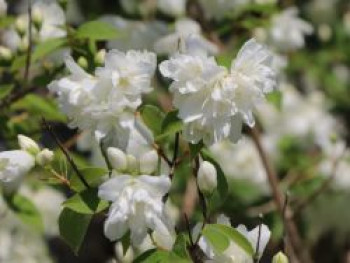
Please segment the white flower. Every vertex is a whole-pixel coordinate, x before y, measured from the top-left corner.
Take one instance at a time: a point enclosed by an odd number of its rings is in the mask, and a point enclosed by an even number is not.
[[[301,48],[303,47],[305,43],[304,36],[312,34],[313,28],[310,24],[303,20],[297,17],[298,13],[298,9],[295,7],[290,7],[282,12],[282,13],[274,16],[272,20],[272,26],[270,29],[270,39],[273,46],[279,50],[284,51],[290,51]]]
[[[36,161],[39,165],[44,167],[44,166],[48,165],[53,161],[54,157],[54,152],[50,150],[45,148],[36,155]]]
[[[212,193],[213,191],[217,186],[217,172],[215,166],[209,162],[205,161],[203,161],[200,165],[198,172],[197,179],[199,189],[204,193]]]
[[[169,60],[165,61],[160,64],[160,71],[164,76],[173,80],[169,90],[174,94],[174,106],[180,110],[178,115],[184,122],[184,137],[192,143],[196,143],[202,139],[206,145],[211,145],[225,138],[230,138],[231,141],[236,142],[240,137],[241,133],[242,123],[244,122],[250,126],[254,126],[254,120],[252,111],[256,104],[264,99],[264,94],[272,91],[275,85],[275,74],[271,67],[272,57],[271,53],[263,46],[259,44],[253,39],[245,43],[239,52],[236,59],[232,63],[230,71],[216,63],[215,59],[211,57],[195,56],[184,54],[177,54]]]
[[[174,54],[178,52],[194,55],[204,55],[209,54],[213,55],[218,53],[218,47],[214,44],[204,38],[202,34],[200,26],[196,21],[186,18],[177,20],[175,24],[175,32],[161,38],[155,42],[154,47],[155,51],[159,54]]]
[[[142,175],[138,177],[133,177],[129,175],[119,175],[107,181],[100,186],[98,194],[100,198],[107,200],[112,202],[107,219],[105,222],[104,231],[105,235],[111,240],[115,240],[120,239],[130,228],[131,236],[131,242],[137,246],[146,238],[149,229],[158,235],[163,235],[163,239],[172,240],[172,225],[164,211],[164,204],[162,201],[163,196],[169,191],[171,183],[169,178],[165,176],[154,176]],[[168,243],[172,245],[172,242],[166,242]]]
[[[18,135],[18,141],[19,145],[22,150],[27,151],[27,152],[32,154],[35,155],[40,152],[40,148],[38,144],[35,141],[28,137],[23,135]]]
[[[127,158],[123,151],[122,151],[119,149],[114,147],[110,147],[107,149],[107,153],[108,159],[110,163],[113,168],[119,171],[124,171],[127,167]]]
[[[186,0],[158,0],[157,2],[157,6],[159,10],[165,14],[170,15],[176,17],[185,14],[186,10]]]
[[[35,164],[35,157],[26,151],[20,150],[13,150],[9,151],[0,152],[0,181],[3,185],[5,191],[11,192],[17,189],[24,176],[33,168]]]
[[[156,171],[158,162],[158,155],[156,151],[154,150],[150,150],[152,151],[147,152],[140,157],[140,173],[143,174],[152,174]]]
[[[279,252],[273,257],[272,262],[273,263],[289,263],[288,257],[282,252],[281,251]]]

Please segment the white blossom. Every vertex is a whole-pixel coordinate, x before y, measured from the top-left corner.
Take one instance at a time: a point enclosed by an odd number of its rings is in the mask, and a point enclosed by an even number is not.
[[[35,163],[35,157],[26,151],[20,150],[14,150],[8,151],[0,152],[0,182],[3,186],[5,191],[11,192],[17,189],[24,176],[34,167]]]
[[[198,171],[198,175],[197,180],[199,189],[204,193],[212,193],[213,191],[217,186],[217,173],[216,169],[214,165],[207,161],[203,161],[200,165]]]
[[[195,56],[184,54],[177,54],[168,60],[160,63],[160,70],[163,75],[173,80],[169,90],[174,94],[174,106],[180,110],[178,115],[184,122],[184,137],[192,143],[196,143],[203,139],[204,143],[209,145],[227,138],[234,142],[240,138],[242,125],[243,121],[251,127],[255,124],[252,112],[255,105],[264,99],[264,94],[272,91],[275,85],[275,74],[271,67],[272,57],[271,53],[262,45],[252,39],[245,43],[232,63],[230,71],[223,67],[218,65],[213,57]]]
[[[185,14],[186,10],[186,0],[158,0],[157,2],[157,6],[159,10],[165,14],[176,17],[180,16]]]
[[[54,152],[50,150],[45,148],[46,149],[41,150],[36,156],[36,161],[40,166],[44,166],[43,167],[48,165],[53,161],[54,157]]]
[[[0,0],[0,16],[6,15],[7,11],[7,4],[6,0]]]
[[[35,141],[28,137],[23,135],[18,135],[18,141],[19,145],[22,150],[27,151],[27,152],[32,154],[35,155],[40,152],[40,148],[39,146]]]
[[[127,170],[127,158],[123,151],[122,151],[119,149],[114,147],[110,147],[107,149],[107,153],[108,159],[110,163],[113,168],[119,171],[124,171],[126,168]]]
[[[304,47],[305,43],[304,37],[313,33],[313,27],[307,22],[297,17],[298,13],[298,9],[295,7],[291,7],[286,9],[281,13],[276,15],[272,18],[272,26],[270,29],[270,38],[271,44],[277,49],[283,51],[292,51]]]
[[[179,52],[194,55],[204,55],[209,54],[213,55],[218,53],[218,47],[206,39],[202,35],[201,29],[199,24],[195,21],[187,18],[176,20],[175,25],[175,32],[165,36],[157,40],[154,45],[154,50],[159,54],[165,54],[169,55]]]
[[[103,183],[99,188],[99,197],[112,202],[107,219],[105,222],[104,231],[105,235],[111,240],[115,240],[120,239],[130,228],[131,238],[131,242],[137,246],[146,238],[149,229],[153,231],[158,237],[162,237],[165,243],[163,243],[169,250],[173,244],[172,231],[172,224],[169,220],[168,216],[165,214],[164,205],[162,201],[163,196],[169,191],[171,183],[169,178],[165,176],[156,176],[142,175],[138,177],[133,177],[129,175],[119,175]]]

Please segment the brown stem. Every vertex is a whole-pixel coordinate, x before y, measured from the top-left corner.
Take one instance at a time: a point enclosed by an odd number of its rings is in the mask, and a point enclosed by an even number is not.
[[[46,118],[42,118],[43,123],[45,127],[51,136],[54,140],[57,145],[63,153],[78,177],[84,185],[86,188],[90,188],[89,184],[88,183],[85,179],[84,177],[79,170],[73,159],[66,148],[62,144],[50,125],[49,125],[45,119]]]
[[[29,78],[29,74],[31,62],[31,55],[33,42],[32,39],[32,27],[33,23],[32,18],[32,5],[31,0],[29,0],[28,3],[28,20],[29,18],[28,27],[28,46],[26,59],[24,75],[25,87],[25,89],[28,84]]]
[[[308,252],[305,248],[299,235],[297,227],[293,219],[289,216],[284,217],[285,212],[284,208],[285,204],[285,199],[283,193],[279,187],[279,183],[277,175],[262,145],[260,135],[258,130],[254,127],[249,130],[252,139],[257,149],[266,172],[276,206],[284,222],[286,233],[288,238],[287,247],[288,253],[292,262],[307,263],[311,263],[312,261],[311,257]],[[286,208],[286,214],[290,213],[289,208]]]

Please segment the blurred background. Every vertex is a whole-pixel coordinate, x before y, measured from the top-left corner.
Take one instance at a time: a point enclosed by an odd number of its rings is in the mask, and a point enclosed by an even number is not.
[[[315,263],[350,262],[350,153],[348,149],[350,125],[350,0],[119,0],[68,0],[66,22],[74,28],[89,20],[105,21],[118,31],[118,38],[97,42],[97,49],[146,49],[157,53],[160,62],[179,48],[178,38],[193,35],[196,46],[215,56],[220,64],[228,67],[243,43],[252,37],[269,46],[275,55],[273,63],[278,75],[278,89],[268,97],[268,102],[258,106],[256,110],[257,126],[261,133],[262,142],[278,173],[283,191],[288,194],[288,199],[305,244],[310,250]],[[78,256],[74,254],[58,234],[57,220],[60,210],[59,205],[70,193],[62,187],[54,184],[49,187],[28,179],[28,183],[21,188],[21,192],[35,203],[42,214],[45,226],[44,236],[34,233],[7,211],[4,202],[0,199],[0,262],[38,262],[79,263],[114,262],[116,255],[120,262],[130,262],[131,255],[122,256],[120,244],[110,243],[103,235],[104,213],[94,216]],[[38,140],[47,147],[52,149],[56,147],[49,135],[41,126],[41,117],[43,113],[55,130],[59,137],[72,152],[76,161],[82,167],[104,165],[97,145],[93,143],[90,136],[68,128],[66,118],[59,110],[46,86],[50,81],[63,73],[62,58],[64,52],[70,52],[78,60],[82,55],[81,51],[73,49],[41,58],[31,74],[36,87],[31,93],[0,109],[0,150],[15,148],[17,134],[22,133]],[[272,237],[261,263],[271,262],[271,257],[283,247],[283,224],[273,204],[265,170],[252,140],[248,134],[236,145],[225,142],[213,146],[210,150],[221,167],[229,182],[229,195],[225,202],[216,204],[214,213],[223,212],[230,218],[233,226],[241,224],[253,227],[263,221],[272,230]],[[184,161],[177,171],[171,196],[173,215],[178,221],[182,212],[186,211],[195,220],[201,219],[201,212],[196,209],[196,196],[191,193],[193,186],[186,176],[191,173],[190,162]],[[156,91],[145,97],[146,103],[158,105],[165,111],[169,110],[168,82],[159,75],[155,81]],[[14,39],[6,23],[1,18],[1,45],[17,50],[20,45]],[[12,16],[26,12],[28,1],[10,0],[7,4],[7,13]],[[0,69],[1,81],[0,101],[5,98],[5,83],[13,81],[3,65]],[[57,168],[71,173],[61,160],[57,160]],[[45,4],[56,2],[47,0]]]

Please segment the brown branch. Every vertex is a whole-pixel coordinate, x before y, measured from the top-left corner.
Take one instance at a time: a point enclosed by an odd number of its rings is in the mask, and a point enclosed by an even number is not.
[[[288,248],[288,253],[292,262],[307,263],[311,263],[312,261],[311,257],[308,252],[305,248],[300,237],[296,224],[290,216],[285,216],[285,201],[283,193],[279,187],[279,183],[277,175],[262,145],[260,136],[259,131],[255,128],[251,128],[249,132],[254,143],[257,149],[266,172],[271,189],[274,201],[276,204],[277,209],[281,216],[284,222],[285,229],[288,236],[288,240],[287,244]],[[286,211],[287,215],[291,212],[287,206]]]
[[[31,62],[31,55],[33,43],[32,38],[32,27],[33,23],[32,18],[32,1],[30,0],[28,2],[28,20],[29,18],[28,27],[28,46],[26,59],[24,75],[25,87],[28,85],[29,78],[29,74]]]
[[[69,152],[62,144],[50,125],[49,125],[45,119],[46,118],[42,118],[42,121],[45,127],[51,136],[54,140],[57,145],[63,153],[78,177],[83,184],[86,188],[90,188],[89,184],[88,183],[85,179],[84,177],[79,170],[73,159],[69,153]]]
[[[175,168],[177,164],[177,158],[179,150],[179,138],[180,134],[178,131],[175,135],[174,149],[173,158],[172,158],[170,170],[169,177],[172,181],[175,172]]]

